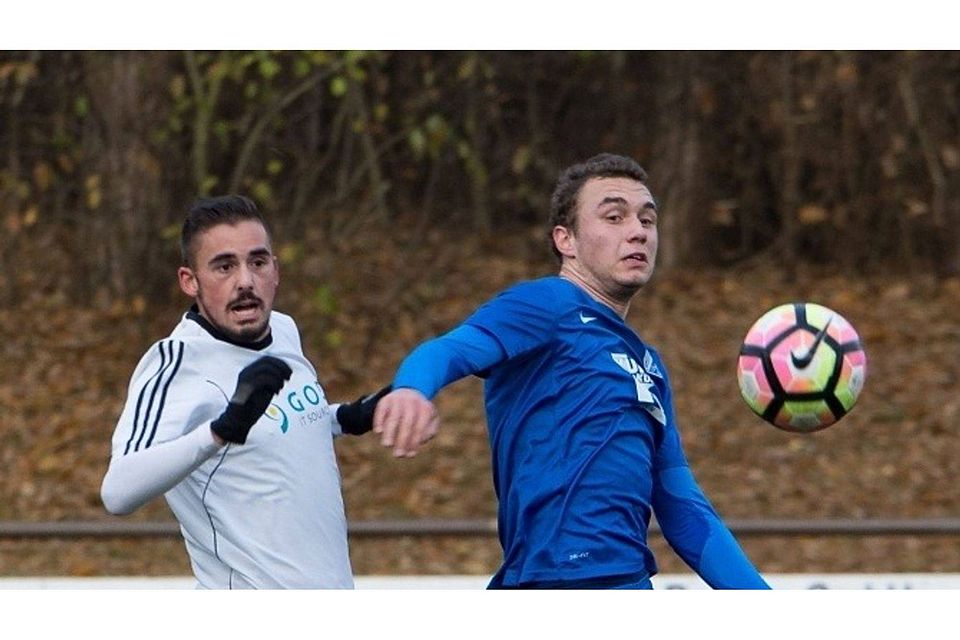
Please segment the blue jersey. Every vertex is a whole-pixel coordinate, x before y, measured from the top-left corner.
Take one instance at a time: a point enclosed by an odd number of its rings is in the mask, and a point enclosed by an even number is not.
[[[692,479],[677,431],[666,368],[660,358],[612,309],[594,300],[576,285],[557,276],[515,285],[479,308],[460,328],[417,349],[403,364],[393,384],[417,388],[430,398],[442,386],[469,373],[486,376],[485,395],[495,489],[499,501],[498,526],[505,561],[490,585],[494,587],[573,582],[617,576],[648,576],[656,573],[656,563],[647,543],[647,531],[653,511],[675,549],[714,586],[766,587]]]

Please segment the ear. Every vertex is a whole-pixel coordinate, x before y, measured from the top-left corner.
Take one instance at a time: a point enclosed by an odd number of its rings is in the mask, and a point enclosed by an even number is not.
[[[556,225],[552,231],[552,236],[554,244],[561,255],[567,258],[574,258],[576,255],[576,239],[572,230],[566,226]]]
[[[181,266],[178,270],[178,280],[181,290],[187,295],[192,298],[196,298],[198,294],[198,285],[195,273],[189,267]]]

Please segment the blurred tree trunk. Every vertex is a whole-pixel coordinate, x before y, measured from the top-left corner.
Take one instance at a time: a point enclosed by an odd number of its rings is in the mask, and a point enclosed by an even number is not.
[[[960,135],[960,80],[957,75],[960,71],[960,55],[953,51],[952,57],[945,69],[949,79],[944,83],[944,93],[946,105],[945,117],[952,126],[948,126],[940,142],[942,148],[940,155],[948,174],[947,198],[945,228],[941,238],[943,248],[938,275],[952,279],[960,276]]]
[[[306,152],[296,159],[302,167],[299,179],[296,180],[291,215],[291,226],[295,229],[303,217],[311,199],[314,207],[325,208],[326,203],[321,195],[329,196],[331,190],[318,182],[323,172],[331,166],[336,158],[336,151],[340,148],[345,135],[348,106],[344,100],[329,123],[320,123],[320,112],[323,101],[323,88],[318,88],[314,91],[313,104],[310,114],[308,131],[309,135]],[[330,216],[325,218],[327,231],[331,232]]]
[[[164,68],[165,58],[145,52],[89,52],[84,57],[84,68],[92,105],[98,116],[88,130],[84,148],[88,158],[86,173],[86,206],[85,245],[89,262],[88,292],[102,291],[125,298],[141,293],[160,278],[153,272],[162,248],[158,230],[166,220],[166,200],[160,186],[161,164],[150,148],[151,125],[158,120],[155,97],[156,87],[149,87],[145,78],[163,76],[155,72]]]
[[[0,168],[0,291],[0,300],[6,305],[11,305],[19,298],[21,289],[18,276],[17,255],[20,241],[24,233],[26,190],[22,187],[25,183],[21,158],[25,150],[22,144],[20,111],[32,74],[28,69],[34,68],[40,55],[34,51],[10,73],[12,82],[0,104],[6,102],[8,107],[6,121],[7,134],[5,160],[5,166]]]
[[[390,218],[389,207],[386,200],[386,193],[389,188],[389,183],[382,170],[380,154],[373,136],[371,114],[362,85],[355,81],[350,81],[347,94],[363,156],[363,166],[362,171],[368,176],[370,197],[372,201],[372,209],[376,222],[384,223]]]
[[[471,52],[466,62],[470,69],[467,76],[467,104],[464,116],[464,127],[466,134],[466,143],[461,150],[461,154],[469,183],[469,189],[472,212],[470,227],[484,233],[491,229],[491,214],[489,200],[489,172],[484,159],[484,153],[486,145],[486,132],[488,124],[484,112],[483,69],[484,61],[480,52]]]
[[[903,157],[898,163],[897,174],[901,179],[894,181],[893,191],[895,198],[891,206],[885,208],[886,228],[893,229],[897,241],[895,254],[902,271],[909,275],[914,274],[916,267],[916,251],[907,204],[914,186],[902,179]],[[911,52],[898,52],[892,80],[896,90],[893,95],[899,95],[902,116],[904,121],[899,123],[892,136],[893,140],[892,148],[895,157],[903,154],[901,148],[907,144],[905,132],[910,131],[911,110],[912,106],[904,101],[904,90],[909,91],[911,68]]]
[[[612,136],[617,142],[629,139],[631,106],[633,101],[631,96],[627,89],[627,51],[611,51],[609,55],[611,99],[613,114]]]
[[[780,99],[782,107],[782,147],[780,156],[782,160],[782,168],[780,188],[780,204],[781,222],[780,253],[787,280],[792,283],[796,278],[797,268],[797,214],[799,203],[800,150],[798,146],[794,83],[795,69],[793,52],[782,52],[781,57],[781,76]]]
[[[650,175],[650,187],[660,210],[660,246],[657,259],[660,270],[668,270],[680,264],[680,238],[683,228],[681,218],[686,207],[685,200],[686,193],[680,177],[682,138],[680,134],[680,127],[674,126],[676,113],[680,111],[684,98],[684,79],[680,70],[682,66],[678,58],[680,54],[666,53],[657,55],[657,67],[661,74],[658,91],[653,95],[656,102],[655,112],[660,116],[655,129],[659,132],[649,165],[645,167]]]
[[[659,129],[661,142],[655,154],[651,174],[653,192],[662,210],[662,252],[658,259],[663,268],[694,266],[700,261],[699,240],[704,227],[701,156],[701,131],[694,89],[697,73],[696,54],[689,52],[670,52],[663,55],[658,66],[663,74],[657,95],[657,111],[660,115]]]
[[[858,90],[860,70],[857,53],[841,53],[838,71],[841,95],[841,137],[840,159],[842,192],[841,201],[845,202],[846,218],[841,224],[839,231],[841,238],[838,260],[846,273],[855,273],[856,265],[867,257],[865,248],[858,240],[866,221],[866,215],[861,184],[861,168],[862,156],[859,143],[860,125],[859,113],[866,98]]]
[[[922,104],[917,91],[917,82],[914,70],[917,54],[906,53],[899,70],[897,85],[907,120],[920,148],[924,167],[931,185],[930,209],[929,224],[932,228],[929,246],[934,269],[939,273],[948,275],[957,273],[960,268],[957,245],[960,240],[957,231],[958,218],[956,197],[950,198],[951,187],[940,159],[941,153],[930,130],[943,128],[937,126],[939,117],[933,116],[926,118],[922,112]],[[904,228],[904,233],[910,233],[910,228]]]
[[[192,130],[192,163],[194,191],[197,196],[208,196],[215,181],[210,173],[209,158],[210,135],[223,83],[228,71],[228,53],[219,52],[217,61],[207,67],[202,67],[194,51],[185,51],[183,55],[194,101],[194,116]]]

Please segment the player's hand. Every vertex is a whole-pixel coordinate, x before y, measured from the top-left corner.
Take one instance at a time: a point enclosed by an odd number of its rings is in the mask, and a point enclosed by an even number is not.
[[[362,396],[353,403],[342,404],[337,408],[336,415],[337,421],[341,427],[343,433],[358,435],[368,432],[373,428],[374,411],[379,401],[392,390],[392,385],[388,385],[376,393],[371,395]]]
[[[439,416],[434,404],[418,391],[407,388],[401,388],[393,391],[382,398],[377,405],[374,414],[373,431],[381,435],[381,444],[385,447],[392,447],[394,457],[414,457],[421,446],[435,436],[439,427]]]
[[[224,441],[241,444],[245,443],[249,431],[264,413],[273,397],[280,391],[292,374],[291,368],[280,359],[270,356],[264,356],[244,368],[238,375],[237,387],[226,409],[221,416],[211,423],[211,430]]]

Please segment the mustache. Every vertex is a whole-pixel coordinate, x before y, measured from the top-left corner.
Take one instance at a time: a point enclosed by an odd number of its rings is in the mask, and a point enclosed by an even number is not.
[[[230,310],[242,304],[253,302],[260,306],[263,306],[263,302],[259,297],[252,293],[243,293],[237,298],[230,302],[226,307]]]

